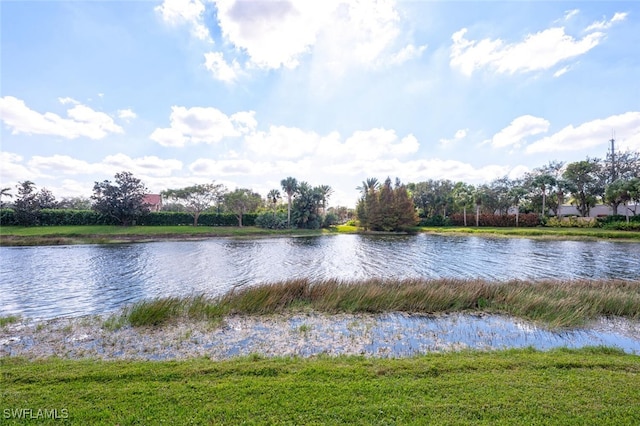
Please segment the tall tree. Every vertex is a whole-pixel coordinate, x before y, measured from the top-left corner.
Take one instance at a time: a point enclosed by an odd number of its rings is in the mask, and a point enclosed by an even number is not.
[[[298,190],[294,201],[292,210],[293,222],[298,228],[309,229],[318,229],[322,224],[321,216],[319,212],[322,201],[322,191],[317,187],[312,187],[306,182],[300,182],[298,186]]]
[[[161,195],[169,200],[183,204],[187,212],[194,217],[194,221],[193,226],[197,226],[200,214],[220,201],[226,191],[225,185],[213,183],[200,184],[178,189],[169,189],[162,192]]]
[[[547,212],[548,213],[546,204],[547,198],[547,190],[549,190],[556,184],[556,180],[554,176],[550,174],[543,172],[534,178],[533,185],[541,190],[542,194],[542,208],[541,212],[542,216],[547,216]]]
[[[272,206],[275,215],[276,207],[278,202],[281,198],[281,195],[278,189],[271,189],[267,195],[267,200]]]
[[[0,189],[0,207],[1,209],[4,205],[4,203],[2,200],[3,197],[6,197],[13,198],[13,196],[9,191],[12,189],[9,187],[4,188]]]
[[[148,191],[146,187],[140,179],[134,177],[132,173],[124,171],[115,174],[115,184],[108,180],[101,182],[95,182],[91,199],[94,201],[93,209],[106,216],[112,217],[122,225],[127,226],[131,225],[141,215],[148,213],[148,207],[144,202],[144,196]]]
[[[474,199],[474,202],[476,206],[476,213],[475,217],[476,221],[476,227],[479,227],[479,218],[481,206],[483,205],[488,196],[489,189],[485,184],[476,188],[473,195]]]
[[[368,178],[364,181],[363,181],[361,186],[356,187],[356,190],[361,191],[362,195],[366,195],[370,190],[375,190],[379,189],[380,185],[378,179],[374,177],[375,178]]]
[[[622,179],[618,179],[606,187],[605,194],[605,199],[609,204],[617,206],[623,204],[625,208],[626,223],[629,223],[629,216],[628,203],[631,198],[629,181]],[[617,214],[617,209],[613,211],[613,215]]]
[[[317,187],[316,187],[319,192],[321,196],[322,210],[322,214],[326,214],[326,205],[327,201],[334,191],[333,190],[330,185],[321,185]]]
[[[288,207],[287,217],[287,221],[288,227],[291,227],[291,216],[292,198],[298,189],[298,183],[296,179],[292,177],[288,177],[281,181],[281,186],[283,190],[287,195]]]
[[[44,209],[55,209],[59,207],[59,203],[56,201],[55,197],[51,191],[43,187],[36,195],[36,199],[39,205],[39,208]]]
[[[514,185],[509,191],[508,195],[510,200],[510,204],[514,207],[516,212],[515,217],[515,222],[517,228],[519,225],[519,216],[520,206],[523,199],[526,196],[527,192],[525,188],[519,185]]]
[[[373,185],[367,186],[368,192],[362,195],[358,202],[356,210],[356,214],[361,226],[366,230],[370,229],[381,231],[399,231],[415,225],[417,222],[417,217],[414,204],[410,197],[406,186],[397,181],[395,187],[392,187],[391,179],[387,178],[382,186]]]
[[[601,165],[599,159],[591,159],[587,158],[587,160],[571,163],[567,167],[563,175],[563,177],[571,186],[574,199],[578,210],[583,217],[588,216],[591,207],[595,205],[599,197],[604,196],[604,183],[601,178]]]
[[[40,206],[38,201],[35,183],[28,180],[19,183],[17,186],[18,192],[14,205],[14,212],[16,223],[23,226],[30,226],[37,225],[39,220]]]
[[[467,207],[471,207],[473,205],[474,193],[474,187],[470,185],[463,182],[457,182],[453,189],[453,195],[455,202],[458,207],[462,207],[463,213],[464,226],[467,226]]]
[[[237,189],[232,192],[225,194],[224,201],[227,208],[237,216],[239,227],[243,227],[243,215],[249,213],[256,211],[261,206],[263,201],[261,195],[248,189],[243,188]]]

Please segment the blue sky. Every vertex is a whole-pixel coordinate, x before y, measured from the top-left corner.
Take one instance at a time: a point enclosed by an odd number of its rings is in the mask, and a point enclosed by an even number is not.
[[[640,150],[640,2],[342,1],[169,0],[161,1],[0,1],[1,27],[0,144],[0,185],[7,188],[27,179],[51,190],[57,198],[91,195],[94,182],[112,178],[123,169],[142,179],[152,192],[216,180],[229,188],[248,187],[264,195],[287,176],[335,188],[330,204],[354,207],[358,195],[355,188],[367,177],[399,177],[404,183],[443,178],[477,184],[507,175],[513,178],[553,160],[572,162],[605,155],[613,131],[620,149]]]

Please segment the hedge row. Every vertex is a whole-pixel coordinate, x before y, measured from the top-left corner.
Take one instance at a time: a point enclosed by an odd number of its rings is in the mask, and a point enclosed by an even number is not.
[[[490,227],[516,227],[516,215],[501,215],[481,214],[479,217],[479,226]],[[523,227],[534,227],[542,225],[539,215],[534,213],[529,213],[527,214],[520,214],[518,218],[518,226]],[[453,214],[447,218],[451,226],[464,226],[464,214]],[[467,226],[476,226],[476,217],[474,213],[467,213]]]
[[[36,216],[36,221],[33,225],[46,226],[93,225],[115,225],[119,223],[114,219],[91,210],[42,209]],[[137,225],[159,226],[193,225],[193,216],[187,213],[177,212],[153,212],[137,218]],[[213,213],[204,213],[199,216],[198,224],[204,226],[238,226],[238,220],[236,214],[225,213],[221,214]],[[10,226],[17,225],[13,209],[0,209],[0,226]],[[243,226],[254,226],[257,214],[244,214],[243,219]]]

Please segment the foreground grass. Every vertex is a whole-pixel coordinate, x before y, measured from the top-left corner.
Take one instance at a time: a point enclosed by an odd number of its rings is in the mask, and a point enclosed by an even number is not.
[[[462,352],[430,355],[406,359],[371,359],[350,357],[305,359],[283,358],[266,359],[255,356],[219,362],[203,359],[175,362],[114,362],[48,360],[33,362],[11,358],[0,359],[2,407],[6,424],[24,424],[25,420],[14,418],[11,410],[28,409],[35,416],[39,410],[57,410],[58,415],[66,415],[65,424],[337,424],[501,424],[505,425],[560,424],[636,425],[640,415],[640,357],[605,348],[586,348],[579,350],[556,350],[544,353],[526,349],[495,352]],[[45,420],[40,423],[56,424],[62,420]]]
[[[598,228],[563,228],[541,227],[530,228],[524,227],[420,227],[416,230],[423,232],[441,234],[459,234],[482,235],[529,237],[551,239],[580,239],[589,240],[610,239],[619,240],[640,241],[640,232],[634,231],[610,230]]]
[[[306,310],[330,313],[387,312],[435,313],[458,312],[484,312],[510,315],[545,324],[551,328],[580,326],[601,316],[613,316],[640,319],[640,281],[592,280],[526,282],[522,281],[492,282],[481,280],[456,280],[452,279],[424,280],[420,279],[388,280],[372,279],[354,282],[344,282],[337,280],[312,281],[305,279],[288,281],[244,288],[217,298],[201,296],[182,298],[163,298],[138,302],[124,311],[124,320],[134,326],[155,326],[180,318],[216,321],[229,314],[260,315]]]

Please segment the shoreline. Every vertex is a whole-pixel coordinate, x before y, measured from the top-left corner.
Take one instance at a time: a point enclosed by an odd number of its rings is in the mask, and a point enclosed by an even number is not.
[[[551,330],[532,322],[509,316],[484,313],[453,313],[433,315],[399,313],[371,314],[330,314],[308,312],[265,315],[229,315],[216,322],[181,320],[155,327],[112,326],[107,315],[99,315],[38,321],[22,320],[0,327],[0,359],[17,357],[32,360],[55,358],[69,359],[130,360],[183,360],[204,357],[213,360],[224,360],[255,354],[267,357],[361,356],[387,358],[403,358],[426,354],[468,350],[488,351],[532,347],[543,350],[559,347],[610,346],[621,348],[628,353],[640,355],[640,320],[602,317],[582,327]]]
[[[456,236],[490,238],[518,238],[553,241],[600,241],[630,243],[640,243],[640,232],[630,231],[614,231],[585,228],[496,228],[485,229],[470,227],[466,228],[454,227],[450,228],[434,227],[423,227],[411,232],[388,232],[366,231],[351,227],[342,226],[338,228],[313,230],[268,230],[254,227],[232,228],[224,227],[211,232],[201,230],[190,232],[188,228],[182,228],[180,232],[172,232],[171,227],[166,227],[166,232],[160,227],[113,227],[113,232],[106,233],[84,234],[72,231],[70,232],[48,233],[56,227],[47,227],[46,232],[29,235],[20,235],[13,232],[3,234],[0,229],[0,247],[14,247],[101,244],[123,244],[168,241],[199,241],[218,238],[283,238],[312,237],[351,234],[374,236],[379,235],[408,235],[425,234],[443,236]],[[135,233],[136,228],[146,232]]]

